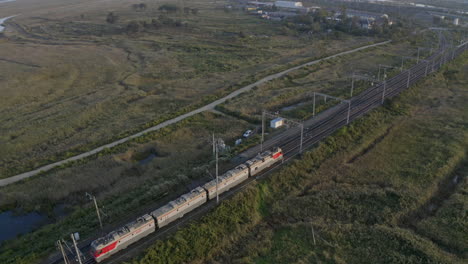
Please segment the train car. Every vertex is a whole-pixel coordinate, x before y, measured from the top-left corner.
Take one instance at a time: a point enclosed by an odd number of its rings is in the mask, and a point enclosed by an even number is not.
[[[227,191],[233,187],[246,180],[249,176],[249,172],[248,167],[244,164],[242,164],[229,171],[218,177],[218,195],[219,195]],[[203,187],[207,192],[210,200],[216,197],[216,179],[204,184]]]
[[[207,202],[207,195],[205,190],[201,187],[197,187],[190,192],[181,196],[175,200],[170,202],[164,206],[152,212],[151,214],[154,218],[159,228],[161,228],[166,225],[180,218],[185,214],[193,210],[198,207]]]
[[[92,255],[96,262],[100,262],[123,249],[127,247],[131,244],[152,233],[155,232],[155,221],[150,215],[146,214],[134,221],[116,230],[111,232],[107,235],[92,242],[91,245],[91,251]]]
[[[263,170],[269,167],[275,163],[281,161],[283,158],[283,154],[281,148],[277,148],[271,151],[266,151],[257,155],[256,157],[245,162],[249,169],[249,172],[251,177],[257,174]]]

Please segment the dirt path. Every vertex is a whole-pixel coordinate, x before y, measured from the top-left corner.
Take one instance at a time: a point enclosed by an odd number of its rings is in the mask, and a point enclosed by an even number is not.
[[[111,148],[120,144],[121,144],[150,132],[158,130],[192,116],[205,111],[211,110],[216,106],[245,92],[249,91],[254,87],[262,84],[274,79],[276,79],[290,72],[306,66],[317,64],[322,61],[349,54],[369,48],[387,44],[391,41],[385,41],[364,46],[347,51],[342,52],[320,59],[316,60],[297,66],[288,69],[265,77],[256,82],[241,88],[224,97],[204,106],[187,113],[166,121],[137,133],[86,152],[48,165],[43,166],[37,169],[0,180],[0,187],[8,185],[36,175],[41,172],[50,170],[58,166],[96,154],[107,148]]]

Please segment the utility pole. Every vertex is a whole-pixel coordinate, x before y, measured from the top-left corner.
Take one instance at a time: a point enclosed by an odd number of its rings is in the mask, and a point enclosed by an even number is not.
[[[58,246],[63,257],[64,261],[65,264],[69,264],[69,262],[67,256],[65,252],[62,244],[60,240],[57,241],[57,246]]]
[[[429,61],[426,61],[425,74],[424,76],[426,77],[428,72]]]
[[[378,79],[380,82],[380,71],[381,67],[383,69],[383,73],[382,80],[385,80],[386,78],[386,69],[398,68],[399,67],[391,66],[387,65],[379,64],[379,68]]]
[[[314,232],[313,226],[311,223],[311,227],[313,239],[314,245],[316,245],[315,235]]]
[[[353,96],[354,88],[354,82],[356,79],[361,80],[371,81],[372,83],[375,82],[379,83],[378,82],[380,81],[373,78],[374,77],[369,77],[362,75],[357,75],[353,72],[352,78],[351,93],[350,92],[351,97]],[[380,69],[379,70],[380,72]]]
[[[380,70],[381,66],[379,63],[378,77],[377,79],[380,81]]]
[[[410,82],[411,71],[412,70],[408,69],[408,75],[407,84],[407,88],[409,88]]]
[[[263,110],[262,113],[262,127],[261,142],[261,152],[263,152],[263,146],[264,138],[265,122],[265,110]]]
[[[302,153],[303,139],[303,133],[304,127],[302,122],[300,125],[301,129],[300,144],[300,148],[299,153]]]
[[[402,56],[402,61],[400,69],[400,71],[403,71],[404,60],[407,59],[407,60],[410,59],[415,59],[415,57],[406,56]],[[418,61],[419,63],[419,54],[417,59]]]
[[[349,124],[350,116],[351,104],[351,100],[352,99],[348,100],[348,107],[347,120],[347,124]]]
[[[417,52],[417,63],[419,63],[420,51],[420,47],[418,47]]]
[[[351,100],[346,100],[336,97],[321,93],[315,93],[314,92],[314,97],[315,95],[316,94],[320,96],[323,96],[324,98],[331,97],[329,98],[334,99],[340,101],[341,103],[345,102],[348,103],[348,109],[347,120],[347,124],[349,123],[349,119],[351,107]]]
[[[219,182],[218,161],[218,155],[219,151],[218,146],[218,140],[216,140],[215,156],[216,164],[216,201],[218,205],[219,203],[219,197],[218,186]]]
[[[382,102],[380,103],[384,104],[385,95],[386,89],[386,81],[384,78],[383,85],[383,89],[382,98]]]
[[[103,226],[101,218],[99,209],[96,198],[95,196],[90,194],[86,192],[86,196],[94,201],[94,203],[96,211],[100,226],[101,230],[103,227]]]
[[[71,236],[74,246],[76,253],[77,258],[80,264],[82,264],[82,262],[79,249],[78,248],[74,235],[75,234],[71,234]]]
[[[316,100],[316,94],[314,91],[313,96],[313,116],[315,116],[315,112]]]
[[[213,131],[212,135],[212,139],[213,151],[213,157],[215,154],[215,136]]]

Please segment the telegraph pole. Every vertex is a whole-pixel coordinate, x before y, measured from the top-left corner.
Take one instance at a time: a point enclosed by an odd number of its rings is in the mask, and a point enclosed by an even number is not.
[[[263,110],[262,113],[262,127],[261,142],[261,152],[263,152],[263,146],[264,138],[265,122],[265,110]]]
[[[384,102],[385,97],[386,85],[386,80],[384,79],[383,83],[383,87],[382,100],[382,105]]]
[[[408,75],[407,84],[407,88],[409,88],[410,83],[411,69],[408,69]]]
[[[315,106],[316,98],[316,94],[314,91],[313,96],[313,116],[315,116]]]
[[[59,248],[63,257],[64,261],[65,264],[69,264],[69,262],[66,254],[62,245],[61,241],[59,239],[57,242],[57,245]]]
[[[425,74],[424,76],[426,77],[428,72],[429,61],[426,61]]]
[[[351,100],[348,100],[348,107],[347,120],[347,124],[349,124],[350,115],[351,105]]]
[[[82,262],[79,249],[78,248],[74,235],[75,234],[71,234],[71,236],[74,246],[76,252],[77,258],[80,264],[82,264]]]
[[[216,141],[215,155],[216,163],[216,201],[218,205],[219,203],[219,195],[218,188],[219,180],[218,175],[219,177],[218,168],[218,153],[219,151],[218,146],[218,142]]]
[[[213,131],[212,138],[213,152],[213,157],[215,154],[215,136]]]
[[[101,230],[103,227],[103,226],[101,218],[99,209],[96,198],[95,196],[90,194],[86,192],[86,196],[87,196],[91,199],[93,200],[95,207],[96,211],[100,226]]]
[[[303,137],[303,132],[304,128],[303,123],[300,123],[301,130],[300,143],[300,148],[299,153],[302,153]]]
[[[417,63],[419,63],[420,52],[420,48],[418,46],[417,53]]]
[[[351,88],[350,97],[354,96],[353,95],[354,85],[354,73],[353,71],[352,78]]]

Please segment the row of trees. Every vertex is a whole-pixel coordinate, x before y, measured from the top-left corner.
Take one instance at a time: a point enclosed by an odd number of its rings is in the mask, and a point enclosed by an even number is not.
[[[329,13],[325,10],[320,10],[312,14],[302,15],[290,18],[285,21],[284,24],[290,31],[292,30],[299,33],[304,32],[320,33],[321,32],[333,30],[356,35],[379,35],[391,33],[391,30],[403,26],[399,23],[391,27],[390,28],[388,21],[384,17],[380,23],[373,23],[370,29],[362,27],[360,17],[348,17],[344,8],[336,21],[334,18],[336,14],[332,13]]]

